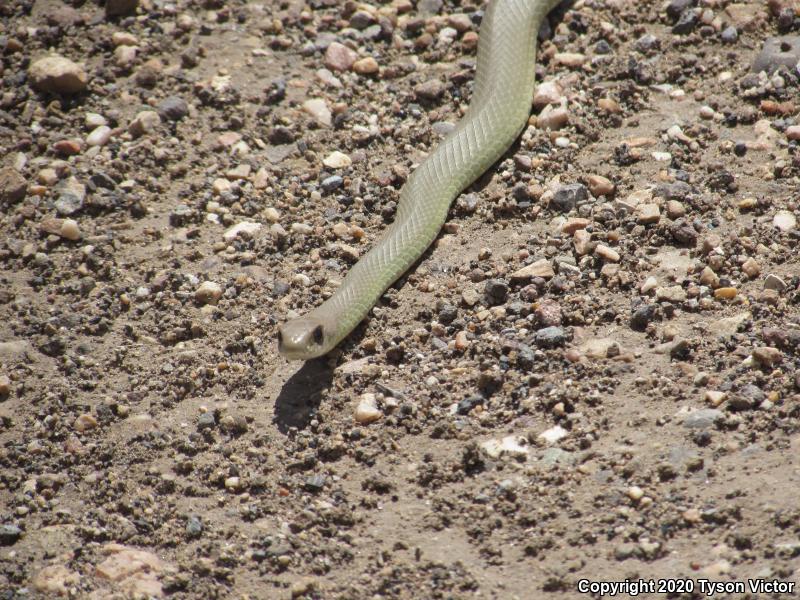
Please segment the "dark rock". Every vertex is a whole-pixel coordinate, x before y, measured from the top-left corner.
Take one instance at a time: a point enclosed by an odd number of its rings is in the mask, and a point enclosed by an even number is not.
[[[534,339],[536,345],[541,348],[554,348],[563,346],[567,339],[566,333],[562,327],[552,326],[538,330],[535,334]]]
[[[444,324],[449,324],[457,318],[458,314],[458,310],[455,306],[448,304],[444,304],[439,308],[438,321]]]
[[[321,186],[322,190],[326,193],[330,193],[338,189],[343,183],[343,178],[337,175],[333,175],[326,178],[321,182]]]
[[[188,114],[189,110],[187,102],[183,99],[177,96],[169,96],[163,100],[157,105],[156,109],[163,120],[175,121],[179,121]]]
[[[107,0],[106,3],[105,10],[106,16],[110,17],[119,16],[124,16],[129,15],[135,12],[139,4],[139,0]]]
[[[18,526],[9,524],[7,525],[0,525],[0,546],[9,546],[14,544],[19,540],[22,535],[22,531]]]
[[[783,65],[793,71],[800,60],[800,36],[770,37],[765,41],[761,51],[757,56],[751,69],[755,72],[765,71],[770,75]]]
[[[685,35],[692,32],[699,22],[701,10],[695,8],[691,8],[683,11],[672,29],[672,33],[679,35]]]
[[[316,493],[323,490],[327,480],[325,475],[319,474],[315,474],[307,477],[304,483],[304,488],[308,491]]]
[[[677,20],[686,9],[695,5],[695,0],[671,0],[667,6],[666,11],[668,17],[673,20]]]
[[[556,191],[551,201],[551,205],[556,210],[560,212],[568,212],[574,209],[579,202],[583,202],[589,198],[589,190],[582,184],[576,183],[563,186]]]
[[[631,321],[630,322],[631,328],[637,331],[644,331],[647,327],[657,316],[658,308],[656,304],[646,304],[636,309],[631,317]]]
[[[509,288],[508,283],[501,279],[491,279],[486,281],[485,288],[485,293],[489,301],[493,305],[501,305],[507,300]]]
[[[694,227],[684,219],[679,219],[671,225],[669,229],[672,236],[676,242],[684,246],[693,247],[697,244],[698,234]]]
[[[197,428],[199,432],[206,429],[214,429],[216,426],[216,422],[214,414],[211,412],[208,412],[201,414],[197,420]]]
[[[481,405],[485,402],[484,396],[479,395],[474,395],[460,401],[457,406],[456,412],[461,415],[465,415],[472,411],[476,406]]]
[[[268,141],[273,144],[288,144],[295,141],[295,135],[288,127],[282,126],[277,126],[270,129],[267,134]]]
[[[187,520],[185,529],[186,533],[189,538],[198,538],[202,534],[203,528],[202,522],[199,516],[191,515]]]
[[[731,44],[736,42],[738,39],[738,32],[736,28],[732,26],[729,26],[723,30],[721,34],[721,38],[722,42]]]

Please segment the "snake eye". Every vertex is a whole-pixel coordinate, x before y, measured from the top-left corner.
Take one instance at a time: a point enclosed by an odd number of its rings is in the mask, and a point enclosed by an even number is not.
[[[321,345],[324,337],[323,328],[320,324],[312,332],[313,339],[316,344]]]

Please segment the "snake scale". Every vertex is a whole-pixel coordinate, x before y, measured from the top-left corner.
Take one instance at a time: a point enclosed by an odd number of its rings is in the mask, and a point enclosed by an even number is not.
[[[474,88],[468,110],[452,131],[414,171],[401,189],[396,217],[383,236],[350,270],[340,286],[332,296],[305,316],[288,321],[280,327],[278,334],[279,352],[288,359],[305,360],[324,355],[332,349],[360,323],[387,288],[409,269],[433,242],[444,223],[453,200],[502,156],[520,134],[528,119],[533,98],[537,35],[544,18],[560,0],[491,0],[480,27]]]

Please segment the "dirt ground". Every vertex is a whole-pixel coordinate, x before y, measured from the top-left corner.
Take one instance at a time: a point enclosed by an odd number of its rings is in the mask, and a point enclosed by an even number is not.
[[[598,598],[590,582],[654,581],[647,598],[704,598],[716,583],[716,598],[784,598],[800,579],[800,166],[798,113],[800,4],[796,1],[582,0],[562,4],[542,30],[537,72],[541,81],[530,125],[507,155],[458,199],[435,246],[381,300],[364,323],[326,359],[290,364],[276,353],[277,325],[320,304],[391,220],[404,179],[462,115],[470,98],[482,4],[477,0],[397,0],[367,4],[334,0],[109,0],[106,6],[78,0],[4,0],[0,10],[0,598]],[[786,589],[752,591],[753,578],[782,582]],[[67,59],[53,66],[39,62],[51,52]]]

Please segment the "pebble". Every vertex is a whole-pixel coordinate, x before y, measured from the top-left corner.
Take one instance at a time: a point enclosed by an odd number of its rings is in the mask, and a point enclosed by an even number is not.
[[[90,414],[86,413],[78,416],[75,420],[73,424],[73,429],[78,432],[81,433],[88,431],[97,427],[98,423],[95,417]]]
[[[167,97],[157,104],[156,109],[161,118],[167,121],[179,121],[189,114],[189,104],[181,97],[172,95]]]
[[[201,304],[216,304],[221,297],[223,293],[222,287],[219,284],[212,281],[204,281],[195,291],[194,296],[196,301]]]
[[[763,71],[770,75],[782,67],[793,69],[800,61],[800,36],[782,36],[780,37],[770,37],[765,40],[761,50],[754,60],[752,67],[752,71],[756,73]]]
[[[533,105],[538,111],[550,104],[556,104],[560,103],[563,97],[563,90],[560,84],[556,81],[551,80],[542,82],[537,86],[533,100]]]
[[[719,299],[729,300],[733,299],[737,296],[738,292],[737,288],[733,287],[719,287],[714,292],[714,298]]]
[[[764,281],[764,289],[774,290],[778,292],[782,292],[786,289],[787,285],[785,281],[778,276],[774,274],[768,274]]]
[[[548,444],[553,444],[568,436],[568,431],[558,425],[546,430],[536,437]]]
[[[535,333],[534,340],[536,346],[540,348],[550,349],[563,346],[566,342],[567,338],[565,330],[563,328],[556,326],[550,326],[539,330]]]
[[[602,244],[598,244],[595,248],[595,254],[605,260],[611,262],[616,263],[620,261],[621,257],[619,253],[613,249],[607,246]]]
[[[639,307],[632,313],[630,324],[632,329],[639,331],[645,331],[650,323],[655,319],[658,312],[657,306],[653,304],[646,304]]]
[[[332,114],[325,100],[320,98],[313,98],[303,102],[303,109],[309,114],[321,125],[329,128],[332,124]]]
[[[752,258],[748,258],[742,265],[742,270],[746,275],[752,279],[757,277],[761,273],[761,268],[759,264],[756,260]]]
[[[644,497],[644,491],[640,487],[636,486],[632,486],[627,489],[626,494],[632,501],[637,502]]]
[[[708,429],[716,423],[724,418],[724,414],[720,411],[716,409],[700,409],[689,412],[683,417],[683,425],[688,428],[693,429]]]
[[[797,226],[797,220],[795,216],[791,211],[781,210],[776,213],[773,219],[773,226],[783,232],[788,232],[794,230]]]
[[[495,439],[491,439],[481,443],[480,448],[489,458],[496,459],[506,456],[513,458],[518,458],[522,459],[527,458],[530,451],[527,445],[527,441],[524,437],[512,435],[504,437],[500,440]]]
[[[324,63],[327,68],[333,71],[348,71],[354,64],[358,57],[357,52],[338,42],[332,42],[326,50],[324,57]]]
[[[755,348],[752,352],[752,357],[755,362],[762,366],[769,368],[773,367],[778,364],[783,360],[783,353],[777,348],[766,346],[768,347],[763,347]]]
[[[106,0],[105,7],[105,12],[107,17],[111,17],[124,16],[132,14],[135,12],[139,4],[139,0]]]
[[[793,125],[786,128],[785,133],[788,139],[794,141],[800,141],[800,125]]]
[[[699,279],[700,283],[714,289],[718,288],[720,283],[720,278],[710,267],[706,266],[701,272]]]
[[[106,125],[100,125],[93,130],[86,138],[86,143],[88,147],[99,146],[103,146],[107,144],[111,137],[112,129]]]
[[[70,589],[78,585],[80,581],[80,575],[73,571],[71,571],[63,565],[50,565],[41,569],[33,578],[32,583],[34,590],[40,593],[49,595],[47,597],[60,596],[68,597]]]
[[[123,69],[129,69],[134,63],[137,57],[138,49],[136,46],[126,45],[120,45],[114,49],[114,64]]]
[[[322,181],[320,185],[324,193],[330,193],[336,190],[343,185],[343,178],[337,175],[333,175],[326,178]]]
[[[611,196],[615,190],[615,186],[613,182],[607,178],[599,175],[589,175],[587,178],[587,186],[592,195],[596,197],[605,196]]]
[[[146,110],[138,113],[128,126],[128,131],[135,137],[139,137],[155,130],[159,125],[161,121],[159,114],[155,111],[150,110]]]
[[[589,192],[587,187],[579,183],[562,186],[555,192],[550,202],[551,206],[557,211],[566,213],[574,209],[578,203],[588,200],[589,196]]]
[[[521,268],[511,274],[510,279],[511,277],[512,282],[526,282],[536,277],[540,277],[544,279],[551,279],[555,274],[551,262],[547,259],[541,259],[531,264]]]
[[[4,167],[0,169],[0,205],[8,205],[16,203],[25,198],[27,187],[27,182],[21,174],[11,167]]]
[[[124,588],[130,597],[163,597],[163,589],[159,579],[160,574],[175,571],[174,567],[163,561],[154,553],[114,543],[108,543],[102,549],[103,554],[110,555],[95,567],[96,576],[114,583]]]
[[[707,390],[704,395],[705,401],[714,407],[718,407],[726,400],[728,396],[726,392],[715,390]]]
[[[375,394],[371,393],[364,393],[361,396],[355,410],[354,417],[357,423],[364,425],[377,421],[383,416],[377,405],[377,400]]]
[[[338,151],[334,151],[326,157],[322,161],[325,166],[329,168],[345,168],[352,165],[352,159],[348,155]]]
[[[569,121],[570,115],[568,109],[559,106],[555,107],[551,105],[547,105],[541,112],[536,121],[537,125],[541,128],[555,131],[564,127]]]
[[[5,375],[0,375],[0,398],[4,398],[8,396],[11,391],[11,381],[9,377]]]
[[[661,217],[660,209],[657,203],[644,203],[637,206],[636,209],[637,223],[645,225],[658,223]]]
[[[77,241],[81,239],[82,235],[77,222],[72,219],[64,219],[60,227],[58,234],[62,237],[71,241]]]
[[[241,234],[244,234],[244,238],[250,238],[259,231],[264,226],[260,223],[254,222],[241,222],[231,227],[223,233],[223,239],[228,242],[232,241]]]
[[[378,73],[380,69],[378,62],[373,57],[365,57],[354,62],[351,69],[356,73],[362,75],[374,75]]]
[[[431,79],[423,83],[417,85],[414,89],[416,96],[420,100],[434,101],[439,99],[443,94],[445,90],[445,87],[441,80],[437,79]]]
[[[22,536],[22,531],[18,526],[10,524],[0,525],[0,546],[9,546],[15,544]]]
[[[33,87],[42,92],[57,94],[74,94],[84,91],[88,84],[88,76],[81,66],[66,58],[59,55],[51,55],[33,62],[28,71],[28,77]]]
[[[587,58],[584,54],[579,53],[561,52],[556,52],[553,57],[554,64],[565,66],[569,68],[577,68],[582,66],[586,62]]]

